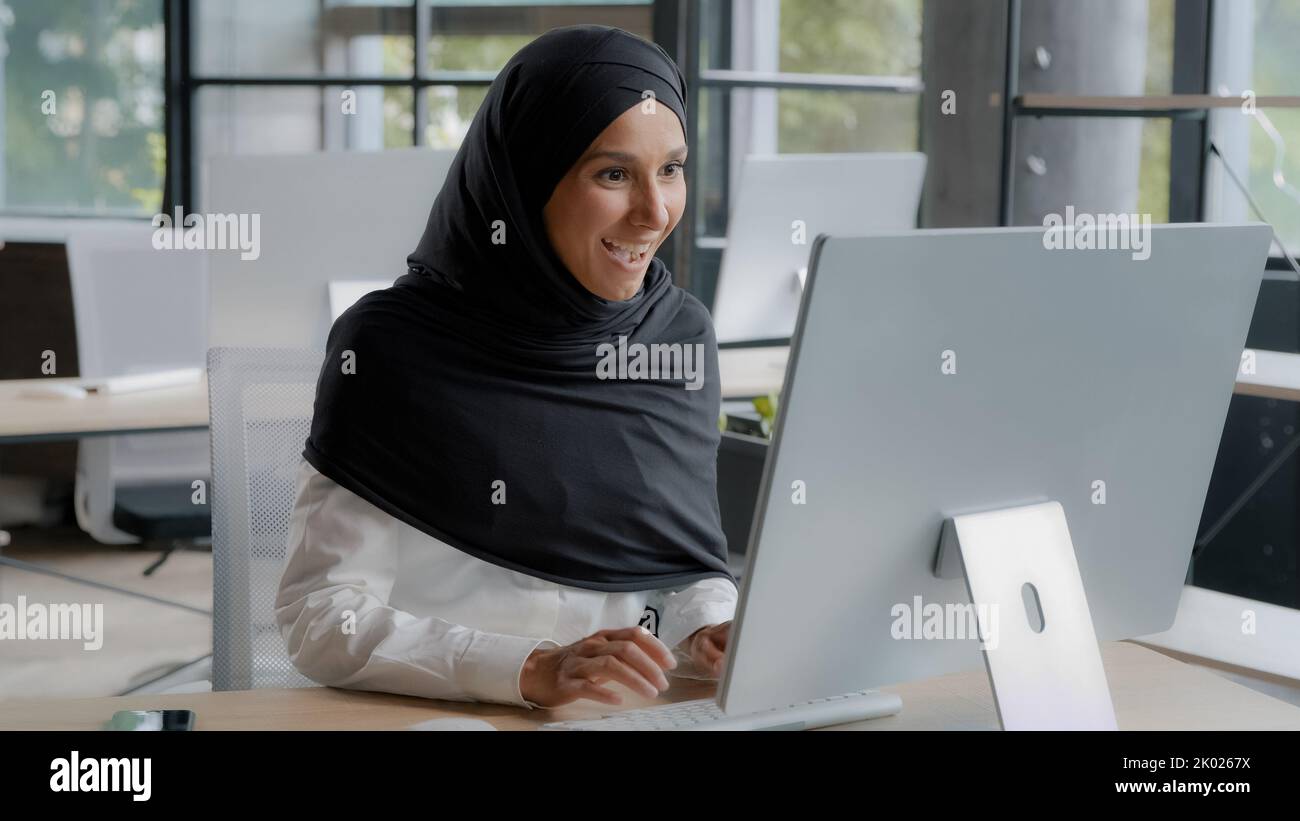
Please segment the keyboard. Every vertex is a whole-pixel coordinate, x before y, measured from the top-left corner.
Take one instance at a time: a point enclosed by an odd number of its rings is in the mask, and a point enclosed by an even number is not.
[[[901,700],[897,695],[871,690],[865,690],[748,714],[729,715],[722,712],[712,698],[616,712],[597,719],[572,720],[543,724],[541,730],[610,731],[673,730],[803,730],[893,715],[901,710]]]

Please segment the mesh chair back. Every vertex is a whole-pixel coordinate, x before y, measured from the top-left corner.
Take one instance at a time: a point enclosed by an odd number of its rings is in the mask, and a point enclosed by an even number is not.
[[[322,352],[305,350],[218,348],[208,350],[208,366],[212,469],[211,505],[214,586],[213,621],[213,690],[239,690],[267,687],[304,687],[316,684],[296,671],[289,659],[274,618],[274,602],[286,554],[286,540],[294,498],[296,472],[310,427],[315,389],[323,358]]]

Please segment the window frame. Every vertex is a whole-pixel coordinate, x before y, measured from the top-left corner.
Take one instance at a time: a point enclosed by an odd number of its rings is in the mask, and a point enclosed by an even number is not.
[[[779,25],[779,0],[656,0],[656,4],[677,3],[677,18],[684,30],[684,46],[676,55],[688,85],[688,111],[698,112],[702,90],[728,91],[740,88],[768,90],[851,91],[871,94],[924,95],[924,85],[920,77],[826,74],[708,68],[701,66],[700,47],[707,4],[719,8],[721,30],[728,35],[722,53],[730,65],[737,22],[756,37],[777,37]],[[699,295],[704,284],[711,294],[717,282],[703,283],[698,275],[701,254],[718,252],[726,247],[726,236],[697,235],[696,226],[702,186],[688,186],[686,213],[676,232],[684,235],[674,248],[673,267],[678,285]],[[738,175],[743,154],[757,124],[754,120],[735,128],[731,96],[723,96],[719,117],[724,133],[726,173],[722,176],[721,199],[723,209],[730,211],[731,188]],[[697,117],[693,114],[688,125],[687,139],[691,156],[703,156]],[[726,344],[722,347],[788,344],[788,340],[771,339]],[[761,9],[770,3],[777,6],[778,14],[762,13]],[[776,123],[771,123],[770,141],[774,143]]]
[[[322,74],[309,76],[279,76],[267,74],[205,74],[195,71],[193,36],[195,32],[195,18],[192,0],[161,0],[164,5],[165,48],[164,59],[165,130],[167,146],[177,146],[177,151],[168,150],[163,194],[164,210],[169,212],[178,205],[188,210],[197,207],[200,194],[196,181],[196,121],[195,97],[202,88],[278,87],[318,88],[333,87],[358,88],[405,88],[411,90],[413,118],[410,147],[423,147],[428,114],[427,89],[434,87],[487,87],[494,81],[497,71],[428,71],[428,39],[420,33],[432,31],[434,5],[428,0],[390,3],[393,9],[409,6],[412,25],[409,35],[413,43],[411,75]],[[567,3],[530,2],[523,5],[539,9],[570,10],[584,6],[648,6],[659,38],[659,0],[587,0]]]
[[[195,74],[192,59],[193,12],[190,0],[161,0],[164,30],[164,138],[168,148],[163,183],[163,210],[196,207],[195,119],[194,96],[198,89],[209,86],[319,87],[332,86],[406,87],[412,89],[414,121],[411,145],[422,146],[422,130],[428,113],[425,90],[434,86],[487,86],[496,72],[426,72],[427,42],[415,33],[429,28],[432,6],[420,0],[412,0],[414,61],[412,76],[319,75],[314,77],[226,76]],[[755,72],[702,68],[699,63],[699,38],[705,0],[651,0],[654,39],[674,55],[687,78],[690,110],[697,110],[701,89],[759,88],[764,89],[855,90],[867,93],[925,93],[918,76],[910,86],[894,78],[859,76],[815,76],[775,72]],[[1204,116],[1175,117],[1171,131],[1170,222],[1195,221],[1204,218],[1207,180],[1213,172],[1205,163],[1208,126]],[[1176,0],[1173,93],[1208,93],[1214,8],[1213,0]],[[680,286],[691,288],[695,249],[721,249],[726,238],[696,235],[690,219],[681,225],[684,242],[675,243],[672,252]],[[729,171],[724,177],[723,202],[727,204],[738,161],[735,150],[744,134],[731,134],[726,148]],[[0,210],[0,218],[67,219],[100,219],[90,214],[34,215]],[[726,11],[724,22],[731,24],[736,9],[753,14],[752,1],[719,0]],[[1021,0],[1008,0],[1008,29],[1014,27]],[[693,153],[697,151],[699,135],[693,117],[687,139]],[[698,205],[697,185],[688,192],[688,213],[694,214]],[[1291,269],[1282,257],[1272,257],[1269,264],[1270,271]],[[724,99],[724,121],[730,122],[730,99]],[[1015,91],[1012,79],[1008,78],[1008,91]],[[1143,116],[1169,116],[1151,111]]]
[[[1007,0],[1004,70],[1001,183],[999,194],[999,225],[1010,225],[1013,211],[1015,124],[1018,118],[1059,116],[1075,118],[1161,118],[1171,120],[1170,141],[1169,223],[1202,221],[1205,210],[1205,165],[1208,142],[1208,112],[1204,110],[1176,110],[1156,107],[1144,108],[1035,108],[1024,105],[1020,100],[1019,77],[1021,40],[1020,31],[1023,0]],[[1211,67],[1210,54],[1213,19],[1213,0],[1175,0],[1172,84],[1171,94],[1208,94]]]

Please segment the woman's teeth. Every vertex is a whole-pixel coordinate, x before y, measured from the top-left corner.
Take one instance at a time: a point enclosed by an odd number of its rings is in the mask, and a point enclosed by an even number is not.
[[[602,243],[611,254],[628,264],[635,264],[642,261],[650,247],[649,243],[633,246],[628,246],[606,239],[602,239]]]

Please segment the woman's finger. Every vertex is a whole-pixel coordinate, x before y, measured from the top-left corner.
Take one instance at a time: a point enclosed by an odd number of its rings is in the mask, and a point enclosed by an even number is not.
[[[693,656],[693,660],[697,669],[712,676],[717,677],[725,661],[725,654],[706,641],[701,641],[697,650]]]
[[[710,669],[720,661],[724,656],[723,652],[712,646],[706,644],[701,649],[701,656],[704,662],[704,666]]]
[[[720,655],[725,651],[725,645],[719,643],[715,637],[706,635],[700,643],[701,649],[712,658],[713,656]]]
[[[725,650],[727,644],[729,640],[729,635],[731,622],[729,621],[722,624],[712,635],[718,646]]]
[[[634,669],[659,690],[667,689],[668,681],[662,670],[638,644],[628,641],[614,641],[598,649],[597,653],[601,655],[615,655]]]
[[[594,683],[612,679],[623,684],[633,691],[651,698],[657,697],[660,691],[632,667],[615,655],[599,655],[601,656],[584,658],[578,668],[586,677]]]
[[[634,627],[610,629],[599,631],[591,636],[609,641],[633,641],[662,668],[671,669],[676,666],[677,662],[669,648],[665,644],[643,627],[635,626]]]
[[[714,676],[720,675],[721,670],[725,662],[725,645],[720,644],[715,640],[706,643],[706,655],[708,668]]]

